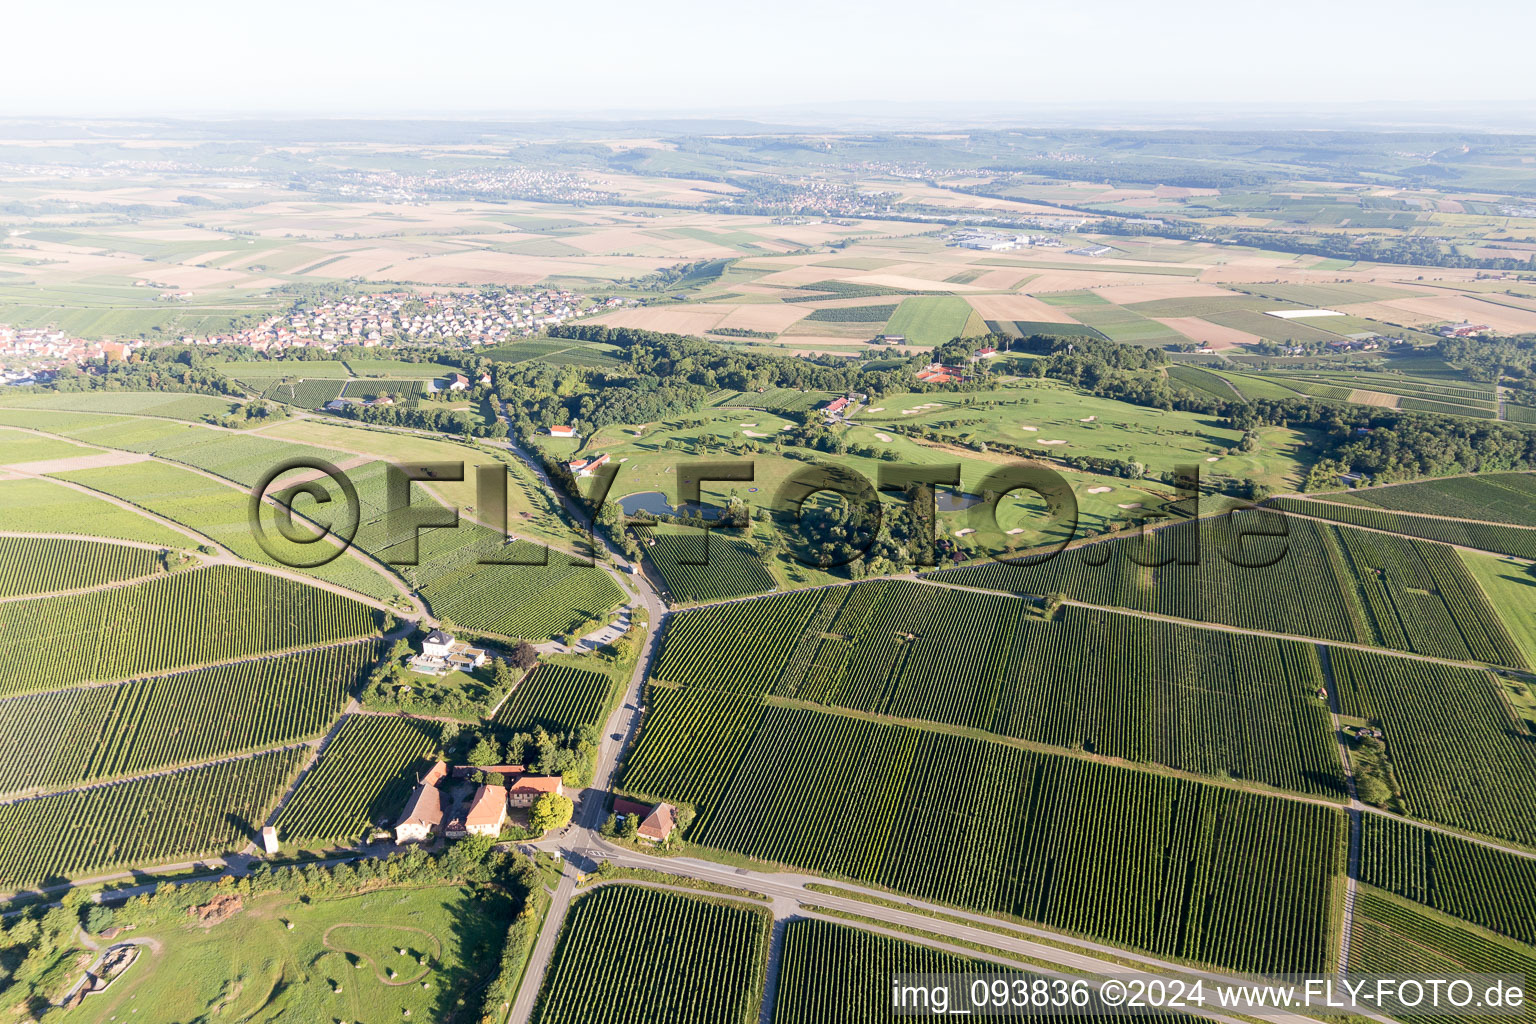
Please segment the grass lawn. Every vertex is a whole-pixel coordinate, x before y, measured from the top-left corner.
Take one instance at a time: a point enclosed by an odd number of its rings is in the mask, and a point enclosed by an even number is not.
[[[206,928],[191,922],[154,926],[135,933],[135,938],[156,940],[160,948],[146,951],[106,993],[93,996],[75,1010],[51,1014],[62,1024],[115,1021],[187,1021],[196,1020],[397,1022],[407,1019],[426,1022],[470,1021],[478,1018],[477,990],[496,969],[507,924],[515,908],[507,897],[483,899],[459,885],[389,890],[303,903],[300,897],[274,893],[248,898],[246,908],[232,918]]]
[[[967,327],[973,316],[973,309],[965,299],[955,296],[919,296],[904,299],[886,324],[884,334],[905,336],[909,343],[924,346],[939,346],[967,333]],[[984,334],[986,327],[982,324],[978,334]]]
[[[1461,550],[1463,560],[1492,603],[1510,634],[1530,664],[1536,664],[1536,614],[1531,610],[1536,599],[1536,578],[1525,564],[1512,559]]]

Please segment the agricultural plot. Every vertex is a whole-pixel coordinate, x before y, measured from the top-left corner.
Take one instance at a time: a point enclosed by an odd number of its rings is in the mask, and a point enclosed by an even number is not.
[[[1097,305],[1074,309],[1071,313],[1085,325],[1094,329],[1111,340],[1119,343],[1158,346],[1173,343],[1187,343],[1187,338],[1164,325],[1123,307]]]
[[[773,413],[809,411],[835,398],[830,392],[813,391],[802,391],[791,388],[770,388],[762,392],[742,392],[720,403],[718,407],[757,409]]]
[[[1079,323],[1068,322],[1006,320],[986,320],[985,325],[988,332],[1016,338],[1038,335],[1063,337],[1084,336],[1108,340],[1107,336],[1095,329]]]
[[[1354,505],[1280,497],[1266,500],[1265,505],[1282,511],[1444,543],[1528,559],[1536,559],[1536,529],[1524,529],[1510,526],[1398,513]]]
[[[766,909],[709,897],[684,895],[635,885],[605,885],[579,897],[572,905],[538,998],[533,1020],[540,1024],[756,1024],[760,1013],[771,916]]]
[[[1367,888],[1361,890],[1356,902],[1351,940],[1349,969],[1351,973],[1438,978],[1459,976],[1471,972],[1536,977],[1536,958],[1531,949],[1453,921]],[[1511,1020],[1527,1024],[1536,1018],[1536,1013],[1528,1003],[1515,1014],[1466,1019],[1482,1021]],[[1423,1024],[1436,1018],[1399,1013],[1394,1016],[1408,1024]]]
[[[664,677],[693,690],[731,686],[737,675],[711,664],[710,653],[719,636],[733,636],[732,619],[741,618],[743,632],[776,652],[771,664],[783,670],[758,676],[760,692],[864,712],[962,727],[1133,761],[1148,761],[1200,774],[1254,781],[1301,792],[1343,795],[1343,785],[1326,708],[1314,695],[1324,682],[1313,644],[1219,632],[1074,607],[1064,608],[1052,622],[1041,621],[1019,600],[894,580],[823,589],[813,615],[806,620],[796,594],[679,615],[668,635]],[[805,622],[788,656],[778,656],[781,641],[756,631],[783,608],[783,622]],[[703,613],[709,625],[690,621]]]
[[[1242,397],[1240,393],[1223,377],[1202,368],[1185,364],[1176,364],[1169,367],[1167,371],[1168,378],[1174,382],[1224,401],[1228,401]]]
[[[1536,741],[1530,728],[1518,718],[1500,694],[1491,673],[1337,647],[1328,651],[1342,713],[1379,722],[1385,733],[1387,746],[1407,813],[1423,819],[1536,846],[1536,806],[1530,799],[1524,783],[1536,776]]]
[[[243,662],[109,686],[82,687],[0,700],[0,793],[55,787],[197,762],[305,739],[323,733],[380,654],[378,643],[359,643]]]
[[[1536,860],[1376,814],[1363,816],[1360,881],[1523,942],[1536,946]]]
[[[289,405],[304,409],[319,409],[328,402],[338,398],[347,387],[347,381],[332,379],[283,380],[270,384],[259,394],[262,399]]]
[[[470,542],[441,554],[422,554],[420,566],[406,572],[435,613],[470,629],[510,637],[541,641],[573,631],[605,616],[624,599],[624,593],[601,565],[572,564],[575,557],[551,550],[541,564],[479,564],[478,557],[515,558],[531,563],[542,559],[530,545],[516,546],[517,550],[494,551]],[[448,545],[471,540],[467,528],[441,533],[462,533],[466,536],[443,538]]]
[[[36,533],[69,532],[85,536],[137,541],[158,544],[169,549],[184,548],[195,543],[188,537],[131,510],[123,508],[103,499],[47,479],[0,480],[0,529],[17,532]]]
[[[611,699],[615,683],[603,674],[560,664],[544,664],[537,667],[517,685],[498,710],[493,722],[512,733],[531,733],[538,727],[552,733],[576,732],[584,727],[600,725]]]
[[[0,695],[167,672],[280,650],[320,645],[370,635],[376,628],[374,612],[366,606],[334,594],[260,572],[225,566],[212,566],[159,577],[136,585],[65,596],[26,599],[0,604],[0,633],[6,637],[0,662]]]
[[[797,918],[789,921],[784,932],[782,960],[774,1002],[773,1024],[889,1024],[893,1019],[891,982],[899,975],[959,975],[1026,980],[1041,976],[997,963],[823,919]],[[1026,1024],[1112,1024],[1114,1020],[1175,1022],[1193,1020],[1179,1015],[1111,1016],[1032,1014],[1021,1008],[1008,1010],[1009,1019]]]
[[[258,564],[279,565],[256,540],[249,521],[249,492],[207,478],[182,467],[156,462],[138,463],[57,473],[58,478],[123,500],[188,528],[225,547],[239,557]],[[350,555],[345,555],[317,568],[294,570],[383,601],[399,593],[382,573]],[[269,521],[268,537],[290,562],[312,557],[314,552],[299,545],[289,545]],[[359,548],[367,535],[359,530]],[[183,546],[192,542],[183,538]]]
[[[161,552],[100,541],[69,539],[0,537],[0,598],[87,588],[146,577],[163,570]]]
[[[12,888],[97,874],[129,865],[144,866],[173,859],[212,854],[244,846],[255,833],[307,752],[295,748],[208,766],[0,805],[0,885]]]
[[[276,827],[282,840],[308,845],[359,839],[375,826],[392,824],[402,808],[419,771],[425,770],[439,746],[440,725],[433,721],[392,716],[359,714],[349,716],[284,808]]]
[[[936,580],[1023,594],[1061,594],[1088,603],[1151,612],[1194,621],[1379,646],[1451,659],[1524,667],[1524,658],[1476,581],[1451,547],[1295,518],[1276,519],[1277,513],[1244,513],[1241,519],[1176,523],[1142,537],[1130,536],[1073,548],[1038,564],[994,562],[935,573]],[[1261,536],[1243,531],[1282,529],[1286,535]]]
[[[769,692],[777,680],[783,664],[800,642],[802,631],[825,599],[824,591],[800,591],[736,605],[721,605],[681,614],[667,630],[661,653],[652,666],[652,678],[674,683],[702,685],[728,692],[763,694]]]
[[[883,325],[897,310],[898,304],[881,305],[830,307],[816,309],[803,318],[806,321],[843,323],[848,322],[866,324]]]
[[[985,323],[964,298],[953,296],[918,296],[904,299],[886,323],[885,334],[905,336],[909,344],[921,346],[941,346],[958,337],[982,335],[986,333]]]
[[[736,854],[850,878],[982,912],[1008,915],[1127,946],[1246,971],[1314,971],[1329,962],[1332,894],[1342,867],[1346,832],[1342,814],[1332,809],[963,737],[794,708],[770,707],[722,796],[699,813],[689,840]],[[815,818],[797,816],[794,827],[767,809],[792,806],[804,793],[838,792],[840,814]]]
[[[235,399],[186,393],[93,390],[71,392],[46,392],[25,396],[5,396],[3,403],[6,407],[69,411],[99,414],[118,414],[157,417],[193,421],[216,419],[228,414],[235,406]]]
[[[1317,495],[1326,500],[1376,507],[1388,510],[1536,527],[1536,473],[1491,473],[1469,477],[1459,477]]]
[[[664,525],[636,530],[655,543],[646,547],[645,552],[665,580],[674,600],[681,603],[726,599],[774,590],[778,585],[764,564],[764,556],[755,551],[750,541],[724,530],[709,531]]]
[[[660,799],[658,793],[695,806],[714,805],[758,729],[766,708],[758,696],[734,694],[701,687],[681,688],[652,684],[647,693],[647,713],[639,740],[626,755],[621,786],[629,793]]]

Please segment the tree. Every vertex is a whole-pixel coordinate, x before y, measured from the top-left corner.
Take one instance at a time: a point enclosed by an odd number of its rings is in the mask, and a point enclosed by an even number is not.
[[[534,667],[538,661],[538,652],[534,645],[525,640],[520,640],[512,650],[511,663],[519,669],[526,671]]]
[[[639,816],[633,814],[628,814],[623,819],[619,834],[622,838],[629,839],[635,838],[640,822]]]
[[[600,834],[605,837],[612,838],[617,834],[619,827],[616,814],[611,811],[600,828]]]
[[[1379,807],[1385,807],[1392,796],[1390,788],[1378,775],[1364,775],[1357,780],[1357,792],[1359,797],[1363,802]]]
[[[557,793],[544,793],[535,801],[530,810],[530,824],[535,831],[542,833],[561,828],[569,824],[572,818],[574,805],[571,799]]]
[[[469,764],[476,766],[488,766],[500,763],[500,752],[495,741],[488,736],[482,735],[472,750],[469,756]]]

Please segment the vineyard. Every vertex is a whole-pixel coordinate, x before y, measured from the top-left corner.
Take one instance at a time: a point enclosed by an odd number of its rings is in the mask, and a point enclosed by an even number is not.
[[[1476,660],[1523,668],[1523,657],[1474,579],[1451,547],[1290,517],[1284,520],[1288,537],[1240,536],[1225,519],[1180,523],[1155,531],[1147,541],[1135,536],[1076,547],[1035,565],[993,562],[935,573],[936,580],[996,590],[1037,595],[1057,593],[1092,604],[1122,607],[1196,621],[1385,647],[1456,660]],[[1263,522],[1274,524],[1273,512]]]
[[[696,897],[632,885],[606,885],[579,897],[572,905],[538,999],[534,1020],[539,1024],[633,1024],[639,1022],[674,1024],[756,1024],[763,996],[764,970],[771,919],[766,909],[705,897]]]
[[[1524,529],[1510,526],[1405,514],[1363,507],[1287,498],[1272,498],[1264,502],[1268,507],[1347,524],[1528,559],[1536,559],[1536,529]]]
[[[318,409],[340,396],[346,386],[346,381],[334,379],[303,379],[271,383],[264,390],[252,387],[260,393],[260,398],[305,409]]]
[[[1501,696],[1490,673],[1336,647],[1329,652],[1343,714],[1380,722],[1407,813],[1424,819],[1536,846],[1536,801],[1530,800],[1529,781],[1536,776],[1536,740]]]
[[[621,785],[626,791],[659,799],[658,793],[687,804],[712,805],[724,789],[761,722],[765,708],[758,698],[699,688],[675,688],[653,684],[649,687],[644,730],[626,758]]]
[[[794,708],[770,706],[722,794],[701,809],[688,839],[731,853],[879,885],[932,901],[1010,916],[1148,951],[1255,972],[1310,971],[1330,963],[1332,897],[1342,866],[1346,828],[1337,810],[963,737]],[[810,794],[837,801],[836,815],[768,813],[803,802]]]
[[[607,675],[564,665],[543,664],[520,682],[497,711],[494,722],[511,733],[530,733],[537,727],[553,733],[577,732],[584,726],[600,726],[612,697],[614,683]]]
[[[769,412],[802,412],[811,410],[830,400],[834,397],[831,393],[819,391],[802,391],[790,388],[769,388],[762,392],[742,392],[718,405],[722,408],[742,408],[757,409]]]
[[[188,537],[130,510],[43,478],[0,480],[0,528],[11,531],[40,533],[69,532],[86,536],[147,542],[174,549],[187,547],[193,543]]]
[[[784,931],[782,960],[774,1002],[773,1024],[890,1024],[893,1018],[891,981],[901,975],[964,975],[991,978],[1033,978],[1039,976],[994,962],[826,920],[799,918],[789,921]],[[1120,1014],[1098,1016],[1086,1015],[1034,1014],[1010,1009],[1005,1016],[1021,1024],[1111,1024],[1116,1021],[1142,1024],[1157,1021],[1173,1024],[1196,1019],[1170,1013],[1140,1015]]]
[[[245,846],[308,751],[289,749],[137,780],[0,805],[0,885],[13,887],[40,884],[59,878],[83,877],[130,865],[138,867],[179,857],[202,856]]]
[[[135,585],[60,597],[29,599],[0,604],[0,634],[6,635],[5,656],[0,662],[0,695],[161,673],[278,650],[321,645],[374,633],[375,612],[363,604],[279,577],[242,568],[212,566],[155,578]]]
[[[409,718],[360,714],[349,716],[283,810],[277,825],[282,840],[306,844],[358,839],[374,826],[393,823],[415,782],[418,769],[423,770],[438,748],[440,727],[434,722]]]
[[[721,600],[774,590],[778,585],[765,566],[765,556],[754,550],[750,541],[726,531],[711,531],[707,537],[704,530],[679,527],[655,527],[636,531],[656,541],[644,551],[662,575],[675,601],[683,603]]]
[[[1365,814],[1361,856],[1361,881],[1434,909],[1536,946],[1536,860],[1375,814]]]
[[[1214,631],[1075,607],[1063,608],[1054,621],[1042,621],[1017,599],[891,579],[685,613],[673,623],[656,676],[695,689],[749,684],[752,691],[901,718],[932,721],[1129,760],[1150,761],[1201,774],[1248,779],[1303,792],[1343,795],[1343,783],[1326,707],[1315,695],[1323,680],[1314,645]],[[729,646],[736,643],[772,653],[745,679]],[[817,602],[809,619],[804,612],[809,599]]]
[[[1536,951],[1465,926],[1366,888],[1357,897],[1351,940],[1350,973],[1440,978],[1461,976],[1469,972],[1524,976],[1528,980],[1536,977]],[[1536,1010],[1529,1002],[1516,1014],[1471,1018],[1478,1021],[1505,1020],[1528,1024],[1536,1020]],[[1437,1019],[1433,1016],[1398,1015],[1407,1024],[1419,1024]]]
[[[517,558],[533,561],[537,557],[531,544],[515,552],[494,551],[475,541],[473,533],[462,530],[441,532],[464,535],[444,539],[455,546],[444,552],[429,552],[424,542],[419,566],[406,573],[436,613],[472,630],[538,641],[563,634],[606,615],[625,598],[623,592],[605,569],[598,565],[571,564],[573,557],[557,551],[548,552],[546,565],[512,564],[478,564],[480,557]]]
[[[162,568],[160,551],[91,540],[0,537],[0,597],[7,597],[95,587],[110,583],[149,576]]]
[[[145,679],[119,685],[76,688],[0,700],[0,792],[60,786],[169,767],[292,742],[323,733],[345,704],[349,690],[359,683],[381,652],[378,643],[358,643]]]
[[[1385,509],[1498,523],[1536,527],[1536,473],[1495,473],[1471,477],[1460,477],[1318,495],[1323,499]]]

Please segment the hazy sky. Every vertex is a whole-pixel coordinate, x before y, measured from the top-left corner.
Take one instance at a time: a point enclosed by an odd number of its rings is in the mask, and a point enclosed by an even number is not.
[[[60,0],[51,4],[3,0],[6,51],[0,61],[0,114],[98,116],[149,114],[485,115],[682,110],[748,114],[792,106],[877,102],[1016,105],[1021,111],[1086,103],[1303,104],[1402,101],[1465,105],[1491,100],[1536,103],[1529,58],[1536,31],[1536,2],[1509,0],[1449,4],[1420,0],[1067,0],[972,0],[963,4],[784,0],[759,4],[658,0],[548,2],[267,0],[258,4],[171,0]]]

